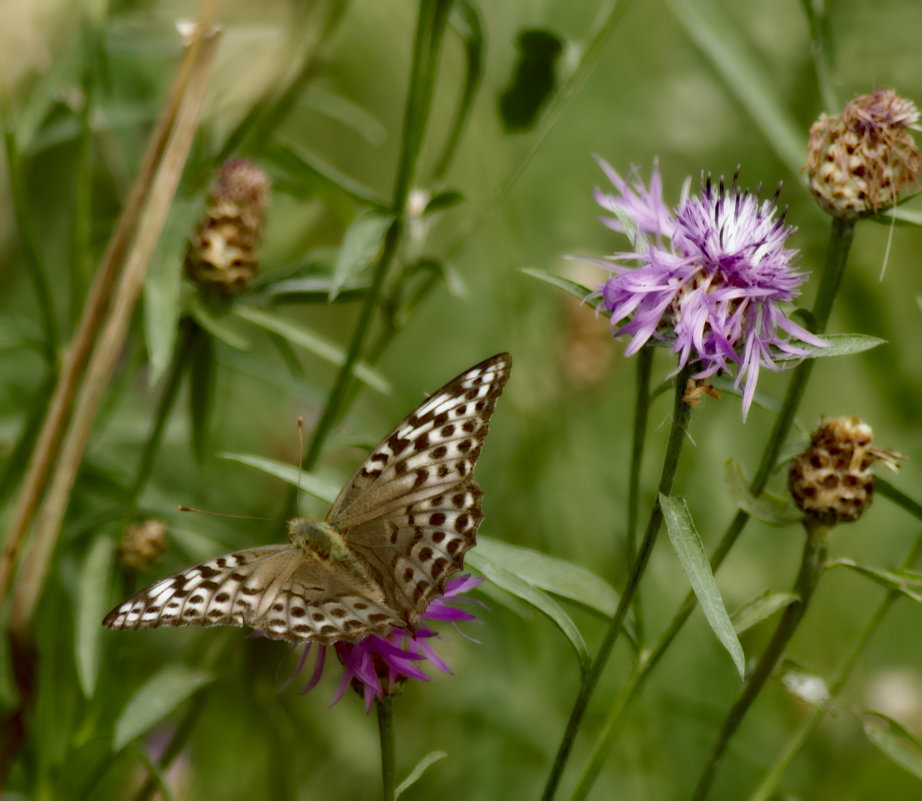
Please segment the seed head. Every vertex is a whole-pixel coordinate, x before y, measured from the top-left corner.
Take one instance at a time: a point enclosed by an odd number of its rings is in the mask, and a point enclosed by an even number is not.
[[[813,432],[810,445],[807,449],[793,458],[789,473],[789,486],[797,507],[819,523],[829,526],[847,522],[853,522],[862,516],[873,500],[874,482],[871,466],[877,460],[894,470],[898,469],[897,459],[903,458],[900,454],[873,446],[871,427],[856,417],[843,417],[823,421]]]
[[[119,546],[119,559],[122,565],[134,569],[141,569],[157,561],[167,546],[166,527],[162,521],[151,519],[128,527],[123,531]]]
[[[822,210],[835,217],[852,218],[874,214],[894,204],[902,191],[914,185],[922,168],[922,158],[910,131],[918,129],[919,113],[914,104],[889,89],[880,89],[870,94],[856,97],[846,105],[841,115],[821,115],[810,129],[807,160],[804,168],[810,188]]]
[[[226,297],[236,296],[248,288],[256,273],[258,265],[258,248],[264,224],[268,197],[269,182],[264,172],[254,162],[244,159],[230,159],[222,165],[208,201],[205,215],[191,239],[186,257],[186,270],[190,278],[206,293]]]

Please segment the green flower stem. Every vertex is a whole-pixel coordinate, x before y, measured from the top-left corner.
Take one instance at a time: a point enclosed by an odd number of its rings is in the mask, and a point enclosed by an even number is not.
[[[723,756],[732,738],[751,706],[782,657],[788,644],[803,618],[824,568],[828,527],[813,523],[808,519],[805,523],[807,535],[800,569],[793,591],[800,598],[786,608],[769,643],[752,672],[747,678],[736,700],[728,713],[713,749],[706,762],[692,797],[694,801],[705,801]]]
[[[751,796],[749,801],[767,801],[775,795],[775,789],[791,764],[828,711],[831,702],[844,687],[857,661],[894,603],[901,596],[897,590],[889,590],[883,597],[853,644],[852,648],[832,677],[828,686],[829,695],[827,702],[816,706],[791,737],[780,755]],[[915,539],[901,565],[901,569],[911,569],[922,553],[922,531]]]
[[[14,216],[21,240],[21,244],[26,260],[28,273],[33,283],[39,309],[39,314],[44,330],[43,349],[49,364],[55,367],[60,336],[52,296],[47,267],[37,231],[34,224],[34,215],[29,205],[22,169],[22,160],[11,121],[7,119],[3,137]]]
[[[313,431],[303,465],[305,470],[310,470],[316,465],[328,436],[345,406],[344,400],[349,392],[354,367],[362,353],[387,275],[398,250],[405,225],[406,204],[415,176],[424,133],[428,119],[437,75],[438,57],[450,6],[449,0],[421,0],[415,37],[409,90],[405,110],[401,152],[392,204],[394,219],[386,233],[381,251],[374,268],[372,283],[367,293],[343,363],[329,392],[320,418]]]
[[[613,705],[571,799],[575,800],[585,798],[618,737],[622,713],[640,693],[647,680],[697,605],[695,594],[689,591],[671,622],[643,663],[635,671]],[[854,222],[833,218],[824,268],[812,311],[813,331],[823,334],[844,273],[854,233]],[[764,491],[791,427],[811,373],[814,359],[807,359],[794,369],[783,404],[764,450],[757,472],[750,485],[750,493],[757,497]],[[739,509],[710,558],[715,573],[747,524],[750,516],[747,512]]]
[[[395,742],[393,708],[393,697],[385,696],[376,700],[376,707],[379,735],[381,758],[383,797],[384,801],[394,801],[396,784],[395,771]]]
[[[164,385],[159,398],[153,424],[144,444],[134,479],[126,505],[125,517],[127,522],[135,512],[140,495],[149,480],[166,425],[176,401],[182,378],[198,339],[204,334],[201,329],[190,317],[181,321],[179,339],[164,381]]]
[[[637,531],[639,512],[640,481],[650,402],[650,386],[653,360],[655,351],[653,347],[643,347],[637,355],[637,368],[633,436],[629,474],[627,513],[627,563],[634,564],[637,551]],[[634,622],[638,654],[643,651],[644,634],[643,623],[642,596],[638,588],[633,603]]]
[[[690,415],[690,407],[682,400],[691,370],[687,365],[675,377],[675,388],[672,421],[656,499],[653,505],[648,523],[629,577],[610,625],[594,660],[583,680],[560,744],[542,797],[543,801],[549,801],[554,797],[590,699],[606,665],[646,568],[664,517],[657,497],[670,494]]]

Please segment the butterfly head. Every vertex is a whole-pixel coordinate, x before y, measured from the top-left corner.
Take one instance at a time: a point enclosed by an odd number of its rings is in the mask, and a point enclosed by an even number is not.
[[[327,522],[298,517],[288,522],[289,540],[293,546],[301,551],[310,553],[324,561],[343,562],[351,561],[352,555],[342,536],[336,528]]]

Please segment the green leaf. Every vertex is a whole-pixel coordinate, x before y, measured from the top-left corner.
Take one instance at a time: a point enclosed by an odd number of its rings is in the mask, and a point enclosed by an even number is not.
[[[876,337],[859,334],[824,334],[822,338],[829,343],[828,347],[817,347],[803,342],[797,345],[807,351],[807,356],[799,356],[788,354],[778,354],[774,359],[779,362],[792,361],[799,361],[804,358],[822,358],[851,355],[866,351],[887,343],[887,341]]]
[[[394,795],[394,801],[400,797],[403,793],[418,781],[429,767],[448,756],[447,752],[441,751],[433,751],[423,757],[416,765],[404,780],[395,788]]]
[[[369,209],[358,216],[345,232],[337,260],[334,266],[330,296],[331,300],[335,299],[341,289],[353,280],[370,265],[381,247],[387,231],[395,219],[392,214]]]
[[[765,591],[732,613],[731,617],[735,630],[739,634],[758,624],[798,600],[799,596],[793,593],[771,593]]]
[[[777,155],[793,174],[799,178],[803,161],[804,145],[804,133],[801,126],[779,99],[776,79],[759,62],[756,55],[759,51],[742,29],[732,24],[732,18],[712,0],[670,0],[668,5],[693,42],[709,60],[741,105],[746,108],[767,143],[775,149]]]
[[[266,301],[308,303],[329,303],[332,280],[327,276],[307,276],[299,278],[290,278],[265,284],[257,293],[251,293],[247,299],[255,302]],[[368,280],[356,280],[341,287],[334,302],[350,302],[362,297],[370,286]]]
[[[264,157],[296,180],[312,185],[318,178],[362,203],[379,208],[387,208],[388,202],[386,198],[343,173],[314,154],[305,154],[297,145],[285,143],[269,146],[263,149]]]
[[[530,549],[505,543],[491,538],[479,537],[476,552],[494,563],[499,564],[533,586],[582,605],[609,617],[613,617],[618,601],[618,594],[605,580],[586,568]]]
[[[916,501],[893,485],[888,481],[880,477],[875,477],[875,489],[877,494],[887,498],[892,502],[917,519],[922,520],[922,504]]]
[[[464,201],[464,195],[460,192],[456,190],[446,190],[435,194],[428,200],[422,215],[424,217],[444,211]]]
[[[108,608],[110,575],[115,553],[115,543],[109,535],[98,535],[90,546],[81,566],[76,600],[75,651],[77,671],[81,689],[87,698],[92,698],[95,690],[99,669],[103,628],[101,622]]]
[[[453,161],[457,148],[467,124],[476,94],[482,78],[485,60],[484,55],[485,51],[484,28],[480,12],[476,5],[468,0],[458,0],[452,4],[448,23],[461,39],[464,46],[465,66],[465,76],[463,89],[459,94],[455,113],[443,151],[436,164],[433,174],[438,178],[445,174]]]
[[[917,602],[922,602],[922,594],[912,591],[908,585],[917,583],[912,577],[912,573],[906,570],[897,572],[876,568],[860,564],[851,559],[842,558],[827,563],[827,568],[842,567],[850,569],[884,587]]]
[[[318,88],[313,85],[304,97],[303,106],[343,125],[366,140],[370,145],[381,146],[386,142],[387,131],[380,121],[364,108],[345,97]]]
[[[181,282],[186,249],[189,237],[201,215],[204,207],[203,198],[175,200],[171,208],[147,276],[144,283],[144,330],[151,368],[148,377],[150,386],[157,383],[169,365],[175,345],[181,312]]]
[[[163,668],[137,690],[124,707],[115,724],[114,747],[118,751],[169,714],[185,700],[199,689],[212,681],[213,677],[209,672],[194,670],[180,664],[172,664]]]
[[[706,554],[684,499],[660,494],[659,498],[668,534],[707,620],[718,639],[728,652],[741,677],[745,676],[745,660],[743,651],[718,589]]]
[[[881,713],[867,712],[862,717],[864,731],[869,740],[883,753],[893,761],[918,778],[922,779],[922,742],[896,721]]]
[[[282,337],[294,345],[310,352],[324,360],[337,366],[345,364],[346,354],[343,349],[311,330],[282,317],[270,314],[264,311],[245,306],[239,306],[234,309],[234,314],[238,317]],[[366,363],[360,362],[354,367],[354,375],[365,384],[383,394],[388,394],[392,391],[389,382],[377,371]]]
[[[730,458],[725,463],[725,479],[729,490],[737,506],[754,518],[770,525],[777,526],[785,526],[799,522],[803,516],[795,510],[790,503],[779,497],[766,492],[758,497],[753,496],[749,489],[749,483],[745,475],[742,464],[737,460]]]
[[[255,468],[274,477],[278,478],[295,487],[299,486],[299,472],[301,489],[319,499],[332,504],[339,492],[339,487],[331,482],[322,479],[311,473],[299,470],[297,466],[262,457],[247,454],[219,453],[218,457]]]
[[[898,227],[909,227],[913,228],[922,227],[922,211],[918,210],[898,208],[893,208],[875,216],[867,218],[869,221],[889,226],[894,225]]]
[[[589,297],[595,293],[590,289],[569,279],[529,268],[524,268],[520,270],[525,274],[547,283],[560,289],[581,301],[584,301],[587,306],[607,316],[607,312],[601,308],[602,296]]]
[[[227,321],[228,313],[219,313],[211,308],[195,293],[189,298],[189,313],[198,325],[217,339],[235,350],[248,351],[252,349],[250,342],[233,328]]]
[[[567,638],[575,650],[581,671],[588,665],[588,651],[581,633],[572,620],[556,602],[543,591],[532,585],[474,548],[466,557],[466,564],[482,573],[492,583],[535,608],[554,622]]]

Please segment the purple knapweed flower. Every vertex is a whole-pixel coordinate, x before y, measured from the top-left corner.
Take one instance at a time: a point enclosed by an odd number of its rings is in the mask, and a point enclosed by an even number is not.
[[[300,693],[304,694],[314,688],[321,678],[330,649],[345,669],[331,704],[337,703],[351,684],[363,696],[367,712],[375,699],[395,694],[404,681],[411,678],[426,681],[430,678],[422,669],[426,660],[442,673],[452,672],[433,650],[429,640],[438,635],[434,631],[420,624],[412,634],[400,629],[394,629],[385,636],[371,635],[356,643],[337,642],[331,645],[317,645],[315,664],[310,680]],[[459,576],[448,581],[444,593],[433,600],[421,616],[421,621],[464,622],[474,620],[474,615],[451,604],[468,600],[462,596],[481,583],[482,579],[469,576]],[[316,643],[310,642],[305,645],[294,672],[279,690],[284,689],[302,669]]]
[[[603,308],[610,312],[614,336],[629,335],[628,356],[652,340],[669,343],[679,358],[678,370],[691,363],[696,380],[735,368],[737,389],[742,385],[743,417],[747,414],[753,398],[760,368],[779,370],[778,358],[807,355],[803,343],[823,348],[826,343],[788,318],[783,307],[797,296],[805,275],[791,267],[797,251],[785,248],[786,239],[795,229],[784,224],[784,215],[776,216],[776,197],[766,201],[738,187],[736,178],[728,189],[722,179],[715,188],[708,176],[697,194],[689,194],[690,180],[685,182],[679,204],[674,211],[663,202],[661,177],[655,164],[648,189],[636,176],[627,182],[603,160],[598,161],[618,192],[614,194],[596,190],[596,201],[616,217],[602,219],[604,224],[631,237],[635,251],[615,254],[604,260],[592,260],[615,273],[599,290]]]

